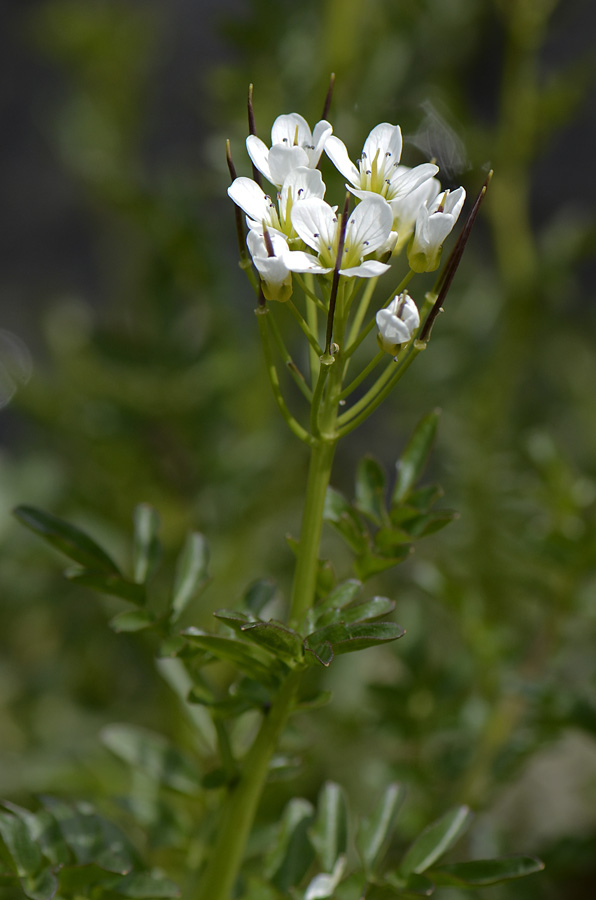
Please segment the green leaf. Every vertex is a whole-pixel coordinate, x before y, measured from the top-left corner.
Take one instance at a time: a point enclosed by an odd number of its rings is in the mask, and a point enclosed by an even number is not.
[[[399,873],[406,878],[412,873],[420,874],[428,869],[446,852],[455,844],[468,828],[473,815],[467,806],[459,806],[450,811],[426,828],[412,844],[406,853],[399,867]]]
[[[300,882],[310,867],[315,854],[308,838],[308,830],[314,820],[314,810],[309,802],[301,798],[293,798],[285,808],[278,837],[266,861],[265,873],[277,889],[285,893]]]
[[[435,884],[427,876],[412,874],[406,881],[393,876],[393,872],[384,874],[385,883],[371,886],[366,895],[366,900],[392,900],[397,897],[407,900],[416,900],[421,897],[431,897],[435,890]]]
[[[403,523],[403,527],[413,538],[418,539],[434,533],[443,528],[459,517],[459,515],[456,511],[445,509],[433,513],[423,514]]]
[[[440,485],[436,484],[432,484],[419,488],[408,495],[408,506],[412,507],[419,511],[426,512],[440,499],[444,496],[444,492]]]
[[[104,594],[115,596],[140,606],[146,602],[145,586],[127,580],[116,574],[105,574],[88,570],[72,569],[65,573],[66,577],[72,582],[82,586],[90,588]]]
[[[356,478],[355,503],[356,508],[378,525],[387,517],[385,505],[386,477],[382,468],[374,458],[367,456],[362,459],[358,467]]]
[[[213,612],[213,614],[216,618],[235,631],[239,633],[242,631],[242,627],[248,623],[254,622],[256,620],[247,614],[235,610],[225,609],[219,609]]]
[[[304,642],[305,649],[315,655],[323,665],[329,665],[334,655],[338,655],[361,650],[398,639],[405,634],[405,630],[400,626],[393,623],[357,623],[347,625],[339,623],[326,626],[308,635]],[[329,644],[332,651],[331,659],[323,648]],[[321,653],[328,661],[324,662]]]
[[[34,875],[29,875],[21,878],[20,883],[24,894],[31,900],[51,900],[55,895],[58,889],[58,879],[49,867],[41,870]]]
[[[392,496],[392,505],[398,505],[405,499],[412,490],[420,477],[425,466],[433,444],[437,429],[439,417],[439,411],[435,410],[421,419],[417,425],[405,449],[397,463],[397,477]]]
[[[328,667],[334,658],[334,652],[331,644],[326,640],[318,640],[313,637],[305,641],[305,651],[307,651],[321,664],[326,667]],[[310,661],[309,657],[307,656],[307,661]]]
[[[135,872],[110,882],[104,886],[123,896],[140,900],[153,900],[153,898],[175,898],[180,896],[180,889],[175,883],[156,870],[155,872]]]
[[[359,553],[364,551],[367,544],[366,531],[352,507],[345,497],[333,488],[329,487],[326,494],[324,510],[324,520],[330,523],[339,533],[354,552]]]
[[[344,789],[339,785],[333,782],[326,782],[319,793],[316,819],[310,831],[310,838],[325,873],[331,873],[339,857],[346,853],[348,837],[348,810],[347,799]]]
[[[35,875],[40,869],[42,865],[42,856],[39,846],[33,839],[27,825],[21,818],[10,813],[0,811],[0,834],[14,864],[16,872],[20,878]]]
[[[362,583],[354,578],[341,583],[331,591],[328,594],[316,607],[315,612],[318,617],[328,610],[341,608],[354,601],[360,592],[362,587]]]
[[[387,556],[399,556],[405,553],[409,553],[409,547],[405,546],[411,543],[412,537],[404,528],[392,527],[385,527],[378,530],[375,536],[374,543],[375,550],[382,555]]]
[[[42,803],[56,821],[65,842],[73,854],[77,863],[83,865],[95,864],[102,869],[119,874],[126,874],[132,870],[137,860],[136,852],[124,834],[115,826],[98,815],[90,804],[84,803],[69,804],[57,798],[43,795]]]
[[[309,883],[304,894],[304,900],[326,900],[334,895],[337,887],[342,879],[346,865],[346,856],[339,856],[331,872],[318,874]]]
[[[303,655],[303,640],[298,633],[280,623],[273,621],[267,622],[246,623],[241,629],[242,633],[249,639],[277,657],[281,657],[294,661],[300,660]]]
[[[104,728],[101,733],[101,739],[106,747],[132,767],[143,772],[156,782],[186,795],[195,795],[200,786],[200,778],[193,763],[163,736],[133,725],[115,724]]]
[[[142,503],[136,506],[134,514],[133,565],[134,581],[143,585],[155,572],[159,566],[162,551],[159,539],[160,521],[159,514],[151,505]]]
[[[356,840],[357,848],[368,876],[374,876],[387,851],[392,838],[398,814],[405,796],[405,790],[403,786],[397,783],[392,783],[387,787],[379,804],[370,818],[361,823]]]
[[[396,549],[386,555],[379,555],[371,552],[367,552],[355,560],[354,567],[355,572],[359,578],[363,581],[402,562],[409,557],[412,551],[409,545],[404,545],[401,549]]]
[[[114,574],[120,574],[117,566],[107,553],[91,538],[84,532],[76,527],[48,513],[30,506],[19,506],[14,510],[14,514],[19,521],[67,556],[86,568]]]
[[[344,607],[339,614],[340,621],[345,624],[356,623],[360,623],[381,618],[393,612],[395,608],[395,601],[385,597],[379,596]]]
[[[434,879],[436,884],[445,886],[480,887],[522,877],[540,872],[544,869],[544,864],[541,860],[531,857],[518,856],[514,857],[496,859],[471,861],[443,866],[433,869],[427,873]]]
[[[110,627],[117,633],[126,632],[136,632],[150,627],[155,624],[155,615],[145,610],[135,610],[121,613],[113,617],[109,623]]]
[[[40,848],[42,853],[53,866],[62,866],[68,864],[71,860],[71,855],[61,835],[56,822],[47,810],[42,809],[35,813],[7,801],[3,801],[2,805],[21,820],[27,828],[32,839]]]
[[[208,633],[192,626],[181,633],[194,645],[209,653],[219,660],[233,664],[254,679],[270,686],[276,686],[278,681],[277,674],[280,669],[268,664],[268,657],[263,658],[259,653],[257,647],[235,639]]]
[[[171,620],[176,621],[189,604],[200,592],[205,586],[209,579],[207,571],[209,559],[208,545],[203,535],[197,532],[192,532],[188,536],[177,563],[171,606]]]
[[[260,616],[261,612],[274,598],[277,592],[277,587],[274,581],[263,579],[253,582],[247,589],[244,595],[243,602],[243,606],[251,613],[256,616]]]
[[[14,812],[0,812],[0,834],[17,872],[23,893],[31,900],[50,900],[56,894],[58,882],[50,867],[43,865],[42,854],[40,847],[43,815],[38,816],[12,804],[3,804]]]

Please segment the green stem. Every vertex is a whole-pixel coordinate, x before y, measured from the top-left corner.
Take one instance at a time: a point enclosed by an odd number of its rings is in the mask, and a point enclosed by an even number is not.
[[[265,317],[270,314],[268,309],[259,307],[256,312],[268,374],[276,402],[283,417],[291,430],[301,441],[312,446],[315,441],[308,431],[291,415],[283,397],[277,371],[273,359],[269,339],[269,335]]]
[[[323,351],[319,345],[315,334],[312,333],[308,324],[305,320],[300,312],[291,300],[288,300],[286,304],[296,319],[300,327],[314,352],[320,356]]]
[[[269,711],[264,717],[258,734],[250,750],[242,763],[242,774],[235,785],[231,787],[225,799],[218,828],[216,841],[210,852],[209,860],[202,879],[198,900],[230,900],[268,772],[271,758],[276,749],[283,729],[291,712],[298,688],[302,670],[294,670],[282,685]]]
[[[324,505],[337,440],[326,440],[322,438],[312,448],[306,495],[291,602],[290,622],[293,627],[298,627],[314,603],[317,577],[319,544],[322,530]]]
[[[298,367],[294,362],[286,347],[274,317],[271,312],[267,316],[267,321],[285,365],[296,384],[309,403],[312,401],[312,392],[306,383],[305,379]]]
[[[372,359],[369,363],[351,383],[341,392],[339,399],[342,400],[347,398],[367,377],[382,360],[385,355],[384,351],[380,350]]]
[[[372,414],[393,389],[395,385],[409,367],[419,353],[426,348],[426,344],[414,340],[402,361],[398,362],[389,378],[385,378],[392,367],[388,367],[366,397],[370,396],[364,409],[357,415],[350,418],[348,414],[355,410],[357,403],[347,414],[348,418],[347,422],[341,416],[339,422],[346,422],[338,431],[338,437],[343,437],[356,428]]]
[[[347,341],[348,346],[352,344],[360,332],[361,327],[377,283],[378,277],[369,279],[369,280],[356,312],[352,323]]]

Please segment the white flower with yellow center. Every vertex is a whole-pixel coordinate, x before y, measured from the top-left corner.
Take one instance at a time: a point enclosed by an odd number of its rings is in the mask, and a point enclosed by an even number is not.
[[[410,267],[416,272],[434,271],[438,268],[442,249],[442,244],[453,228],[459,216],[467,194],[462,186],[453,191],[446,190],[437,196],[430,202],[420,207],[413,236],[407,251]]]
[[[347,186],[354,195],[362,199],[371,193],[378,194],[391,203],[399,200],[433,177],[438,171],[438,167],[430,163],[423,164],[411,169],[399,165],[402,151],[402,137],[400,128],[389,123],[381,123],[372,129],[365,142],[360,159],[355,165],[350,158],[345,144],[338,137],[330,136],[325,143],[325,152],[339,171],[350,182]]]
[[[388,270],[389,266],[377,260],[365,258],[381,248],[390,236],[393,218],[389,204],[379,196],[369,195],[357,205],[346,223],[344,246],[339,272],[345,277],[376,277]],[[315,251],[317,255],[296,252],[288,262],[288,267],[297,272],[308,271],[319,274],[329,273],[335,268],[340,234],[340,219],[335,209],[321,199],[311,198],[294,205],[291,216],[295,230],[304,243]]]
[[[332,132],[332,125],[324,119],[318,122],[312,131],[304,118],[296,113],[279,116],[274,122],[271,133],[271,148],[255,135],[250,135],[246,141],[247,151],[254,165],[271,183],[280,188],[291,171],[299,167],[316,168],[326,142]]]
[[[299,166],[288,175],[278,196],[278,207],[273,201],[252,179],[245,177],[237,177],[228,189],[229,197],[247,214],[247,224],[250,230],[262,230],[263,224],[270,230],[279,231],[291,239],[297,237],[291,222],[291,211],[295,203],[313,197],[323,199],[326,187],[318,170]]]
[[[402,294],[395,296],[388,306],[378,311],[375,318],[378,329],[378,342],[382,350],[393,355],[398,352],[402,344],[408,343],[420,325],[420,317],[416,305],[407,292],[403,292]]]

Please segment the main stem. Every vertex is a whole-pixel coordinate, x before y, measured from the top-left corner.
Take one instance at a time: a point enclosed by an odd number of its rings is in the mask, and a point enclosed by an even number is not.
[[[197,900],[230,900],[267,777],[270,760],[276,749],[296,698],[303,670],[299,667],[290,673],[280,688],[242,765],[242,772],[237,782],[230,787],[224,800],[216,837],[201,883]],[[290,617],[293,625],[299,626],[315,600],[319,548],[325,499],[337,440],[333,430],[336,416],[337,400],[341,387],[341,368],[338,359],[332,366],[329,389],[322,405],[320,420],[323,436],[311,446],[311,456],[299,547],[293,587]]]
[[[291,602],[290,623],[293,627],[299,627],[308,611],[312,607],[315,596],[318,562],[318,553],[323,521],[323,509],[337,440],[327,440],[322,438],[312,447],[305,502]]]
[[[246,843],[250,834],[268,772],[271,757],[277,747],[282,732],[293,706],[302,670],[294,670],[282,685],[271,707],[265,716],[257,736],[242,765],[242,773],[237,782],[228,789],[218,827],[216,840],[203,876],[198,896],[199,900],[230,900],[233,888],[244,854]]]

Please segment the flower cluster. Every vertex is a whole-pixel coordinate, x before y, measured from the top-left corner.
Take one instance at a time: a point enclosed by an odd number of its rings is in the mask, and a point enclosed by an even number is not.
[[[245,214],[248,230],[247,245],[266,300],[288,301],[293,291],[292,273],[308,273],[326,277],[335,272],[347,279],[376,278],[388,270],[392,259],[405,248],[411,272],[433,272],[439,265],[442,245],[459,217],[465,198],[464,188],[443,191],[436,177],[439,168],[431,162],[410,168],[401,164],[402,138],[400,127],[382,122],[369,133],[357,163],[352,162],[347,149],[326,120],[319,121],[312,130],[301,115],[294,113],[278,117],[272,127],[270,148],[254,134],[247,137],[247,150],[254,166],[276,190],[274,197],[265,193],[255,180],[245,177],[235,178],[227,193]],[[416,306],[408,295],[399,295],[377,317],[380,346],[393,354],[396,346],[408,341],[419,321]],[[326,188],[319,170],[323,152],[345,178],[348,191],[354,196],[356,205],[346,222],[325,199]]]

